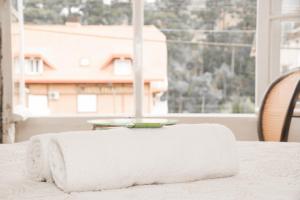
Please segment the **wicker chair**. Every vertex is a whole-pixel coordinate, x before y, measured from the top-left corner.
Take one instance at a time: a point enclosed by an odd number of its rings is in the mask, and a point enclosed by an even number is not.
[[[268,89],[265,95],[259,112],[258,131],[258,136],[261,141],[288,141],[288,135],[292,117],[293,117],[294,110],[296,103],[299,98],[300,88],[300,68],[297,68],[274,81]]]

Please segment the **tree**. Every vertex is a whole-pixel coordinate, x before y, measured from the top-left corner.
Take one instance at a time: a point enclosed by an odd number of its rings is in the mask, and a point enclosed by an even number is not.
[[[80,16],[82,24],[92,24],[111,25],[126,24],[130,24],[132,12],[131,7],[131,1],[126,2],[120,1],[112,1],[110,5],[105,4],[102,0],[40,0],[24,0],[24,18],[26,23],[39,24],[64,24],[70,17],[75,16]]]
[[[131,1],[126,2],[112,1],[110,5],[105,5],[102,1],[96,0],[91,0],[86,2],[82,10],[84,12],[83,19],[84,24],[91,24],[112,25],[131,24],[132,12],[131,5]]]
[[[185,0],[177,1],[160,0],[146,10],[145,15],[145,22],[148,24],[153,24],[162,30],[167,37],[168,43],[168,78],[169,82],[168,99],[170,112],[203,112],[203,105],[206,106],[205,112],[220,112],[223,104],[227,104],[232,99],[232,95],[238,95],[249,97],[254,102],[254,58],[250,57],[251,44],[253,43],[254,34],[245,32],[230,32],[230,30],[244,30],[255,29],[255,14],[256,4],[250,0],[237,0],[207,1],[204,10],[194,10],[190,9],[194,2]],[[206,86],[200,83],[198,78],[201,78],[206,72],[212,75],[212,81]],[[229,14],[237,22],[223,27],[217,27]],[[228,32],[210,32],[184,31],[187,30],[202,29],[215,30],[220,28]],[[248,46],[242,47],[234,47],[234,43],[248,44]],[[183,85],[190,85],[188,91],[183,92]],[[228,70],[223,66],[231,66],[231,74],[229,75]],[[210,99],[203,102],[203,96],[210,96]],[[202,46],[201,42],[207,42],[213,45],[203,45]],[[225,45],[214,45],[212,44],[221,43]],[[189,109],[185,109],[185,105],[188,105]],[[196,39],[200,37],[202,41]]]
[[[210,32],[206,33],[206,41],[212,43],[221,43],[225,45],[221,46],[203,46],[203,59],[204,71],[208,71],[214,74],[214,83],[216,87],[222,90],[224,94],[220,103],[220,107],[233,101],[233,95],[235,98],[249,98],[254,107],[254,82],[255,60],[250,55],[255,33],[248,30],[255,30],[256,25],[256,1],[248,0],[224,0],[222,1],[207,1],[205,10],[194,13],[199,17],[205,19],[203,27],[210,28],[220,28],[224,32]],[[232,17],[231,21],[236,22],[229,25],[221,24],[222,28],[219,23],[227,17]],[[228,73],[226,73],[224,66],[231,66],[233,75],[228,78]],[[232,109],[231,112],[243,112],[243,109]],[[234,46],[234,44],[249,44],[244,46]],[[231,31],[233,30],[239,30],[239,32]],[[244,108],[245,112],[249,110]]]

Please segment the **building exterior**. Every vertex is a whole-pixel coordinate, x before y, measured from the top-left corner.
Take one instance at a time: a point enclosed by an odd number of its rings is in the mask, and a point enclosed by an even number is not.
[[[280,56],[282,71],[284,72],[290,70],[294,68],[300,67],[300,23],[292,22],[285,22],[282,27],[281,50],[281,58]]]
[[[133,92],[132,45],[133,30],[131,26],[86,26],[75,23],[68,23],[65,25],[25,25],[24,32],[25,75],[26,91],[26,104],[31,114],[41,115],[46,114],[88,114],[92,113],[101,114],[133,114],[134,104]],[[144,31],[144,46],[143,65],[144,69],[143,74],[145,82],[144,111],[147,113],[154,113],[157,105],[161,112],[167,112],[167,106],[165,103],[163,107],[158,97],[167,89],[167,54],[166,39],[163,33],[153,26],[145,26]],[[19,97],[18,83],[20,80],[20,67],[18,63],[18,50],[15,51],[15,101],[18,105]],[[14,35],[16,41],[18,36],[17,30]],[[14,49],[19,49],[16,45]]]

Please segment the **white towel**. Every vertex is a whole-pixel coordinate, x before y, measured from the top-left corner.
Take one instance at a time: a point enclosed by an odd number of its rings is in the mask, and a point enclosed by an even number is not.
[[[26,158],[26,167],[28,176],[32,179],[38,181],[43,181],[52,182],[52,178],[49,165],[48,154],[48,145],[50,141],[50,139],[56,135],[57,134],[44,134],[40,135],[37,135],[30,138],[29,144],[27,149]]]
[[[78,133],[82,134],[89,133],[101,133],[98,131],[72,131],[74,132],[55,133],[51,133],[36,135],[31,137],[29,143],[27,150],[26,157],[26,167],[28,176],[32,179],[36,181],[40,181],[53,182],[53,181],[49,165],[49,161],[48,157],[49,153],[49,144],[50,140],[60,134],[69,135],[78,134]]]
[[[49,160],[50,158],[50,166],[54,180],[57,186],[66,192],[83,191],[95,191],[105,189],[113,189],[126,187],[143,184],[170,183],[184,182],[212,178],[225,177],[235,175],[238,171],[238,162],[235,143],[235,139],[231,131],[224,126],[212,124],[201,124],[197,125],[179,125],[155,129],[121,129],[104,131],[107,134],[93,134],[59,135],[51,140]]]

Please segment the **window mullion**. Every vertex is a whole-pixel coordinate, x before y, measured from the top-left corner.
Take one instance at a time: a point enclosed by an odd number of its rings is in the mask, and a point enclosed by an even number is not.
[[[269,84],[277,78],[280,74],[280,47],[281,27],[281,23],[278,19],[278,21],[271,21],[271,18],[269,18],[270,22],[270,37],[269,35],[270,41],[270,59],[269,63],[270,73],[269,78],[270,76],[270,80]],[[272,11],[270,12],[274,13],[275,11],[280,12],[281,12],[281,0],[275,0],[277,1],[272,1],[272,3],[271,7]]]
[[[133,0],[133,38],[133,53],[134,51],[133,60],[134,84],[134,89],[135,111],[135,117],[138,118],[142,118],[143,116],[143,98],[144,90],[143,69],[143,36],[144,14],[144,4],[143,0]]]
[[[1,32],[0,32],[2,40],[2,47],[1,51],[2,57],[1,63],[2,71],[2,81],[3,85],[2,104],[3,111],[2,116],[2,134],[2,143],[13,143],[15,139],[14,127],[13,118],[13,82],[12,59],[12,49],[11,42],[12,44],[11,35],[11,1],[0,1],[0,20]]]
[[[256,90],[255,94],[256,96],[255,103],[257,108],[259,107],[263,98],[264,93],[268,86],[270,82],[270,62],[269,64],[270,58],[270,24],[271,4],[272,0],[258,0],[257,15],[257,24],[256,47],[256,78],[255,76],[256,83]]]
[[[23,109],[25,106],[25,68],[24,49],[24,26],[23,7],[23,0],[18,0],[18,20],[20,34],[19,49],[19,55],[20,71],[19,90],[19,104]]]

